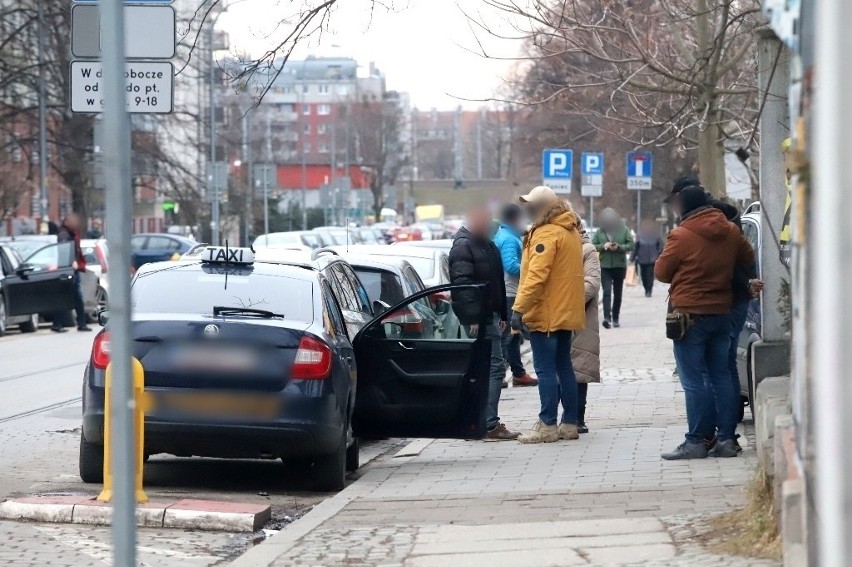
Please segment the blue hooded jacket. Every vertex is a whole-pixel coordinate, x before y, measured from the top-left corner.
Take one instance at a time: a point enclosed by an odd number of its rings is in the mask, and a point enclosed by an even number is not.
[[[514,297],[517,293],[519,282],[521,266],[522,248],[522,241],[519,233],[515,228],[505,224],[501,224],[494,238],[494,242],[500,252],[504,273],[504,277],[507,296]]]

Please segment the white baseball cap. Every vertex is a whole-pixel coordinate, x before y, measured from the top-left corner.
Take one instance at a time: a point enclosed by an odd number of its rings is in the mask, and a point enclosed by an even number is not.
[[[527,194],[519,196],[519,201],[522,203],[542,203],[556,201],[558,198],[555,192],[550,187],[542,185],[534,188]]]

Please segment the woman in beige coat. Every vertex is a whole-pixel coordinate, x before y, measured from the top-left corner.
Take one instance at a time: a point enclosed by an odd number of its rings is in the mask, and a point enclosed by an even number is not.
[[[585,329],[576,333],[572,341],[571,355],[578,386],[578,433],[588,433],[588,428],[585,422],[585,415],[588,385],[592,382],[600,382],[600,340],[598,320],[598,296],[601,285],[601,273],[598,253],[587,234],[582,232],[585,293],[585,309],[586,325]]]

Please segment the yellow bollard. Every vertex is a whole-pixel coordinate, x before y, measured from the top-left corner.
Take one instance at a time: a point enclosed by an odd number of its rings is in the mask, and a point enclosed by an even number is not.
[[[135,455],[136,466],[135,473],[136,503],[148,503],[148,498],[143,489],[144,443],[144,415],[146,398],[144,391],[144,370],[140,361],[135,358],[131,358],[131,370],[133,385],[133,392],[132,403],[134,410],[134,429]],[[111,445],[111,418],[110,407],[112,367],[111,362],[106,369],[105,385],[104,430],[104,479],[103,489],[97,500],[103,502],[111,502],[113,495],[113,483]]]

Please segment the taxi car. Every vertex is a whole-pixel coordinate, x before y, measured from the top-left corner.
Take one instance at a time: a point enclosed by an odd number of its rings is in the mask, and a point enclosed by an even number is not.
[[[311,261],[256,261],[252,250],[202,246],[180,262],[147,264],[138,271],[132,283],[132,352],[145,369],[145,387],[150,403],[145,419],[145,455],[164,453],[185,457],[266,458],[308,467],[317,490],[330,491],[343,489],[347,471],[358,468],[359,436],[387,437],[481,438],[484,434],[490,347],[479,340],[442,336],[439,329],[412,339],[395,336],[400,313],[410,309],[410,304],[435,293],[470,288],[481,296],[481,285],[455,285],[423,290],[365,322],[353,336],[343,312],[344,301],[354,301],[342,284],[344,262],[337,255],[319,254]],[[95,338],[83,385],[83,423],[80,447],[80,475],[84,482],[101,483],[103,465],[105,372],[110,360],[110,326],[105,312],[106,326]]]

